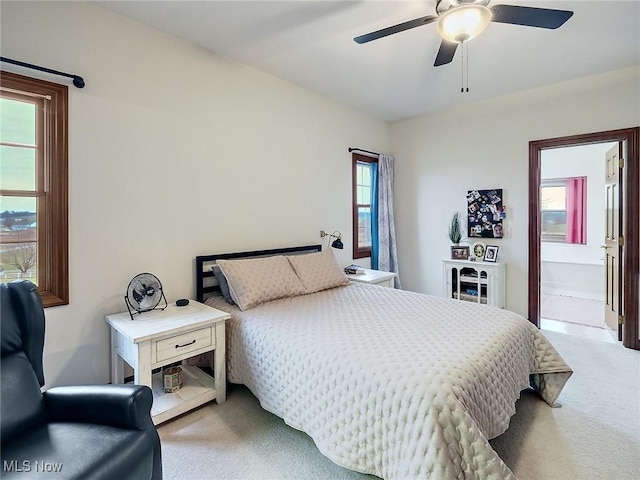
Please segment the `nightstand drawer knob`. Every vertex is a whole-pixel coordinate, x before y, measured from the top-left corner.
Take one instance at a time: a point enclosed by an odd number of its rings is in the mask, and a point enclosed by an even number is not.
[[[188,346],[193,344],[196,343],[196,339],[195,339],[190,342],[185,344],[180,345],[176,344],[175,347],[176,348],[180,348]]]

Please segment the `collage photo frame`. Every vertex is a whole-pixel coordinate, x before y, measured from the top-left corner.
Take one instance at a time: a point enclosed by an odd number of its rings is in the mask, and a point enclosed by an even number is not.
[[[467,216],[468,220],[467,231],[469,237],[490,238],[503,238],[503,221],[506,217],[506,210],[503,204],[503,189],[491,189],[489,190],[469,190],[467,193]]]

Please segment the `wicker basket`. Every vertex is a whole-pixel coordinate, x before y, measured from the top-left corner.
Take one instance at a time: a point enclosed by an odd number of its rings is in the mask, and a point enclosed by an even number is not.
[[[183,385],[183,373],[182,368],[177,366],[169,367],[163,370],[163,384],[165,393],[174,393],[180,390]]]

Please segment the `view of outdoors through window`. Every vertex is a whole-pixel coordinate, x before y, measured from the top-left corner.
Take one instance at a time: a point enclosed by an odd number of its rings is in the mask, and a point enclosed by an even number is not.
[[[362,162],[358,162],[357,167],[357,182],[356,180],[357,194],[358,224],[358,248],[369,248],[372,246],[371,231],[371,205],[372,183],[371,166],[376,164]]]
[[[542,185],[541,192],[541,233],[549,240],[557,239],[558,240],[564,240],[567,231],[566,226],[567,217],[566,206],[566,188],[564,184],[554,184]]]
[[[0,99],[0,281],[4,282],[19,278],[26,278],[37,284],[38,237],[37,232],[38,164],[37,119],[38,113],[37,100],[17,99],[16,95],[6,96],[4,90]]]

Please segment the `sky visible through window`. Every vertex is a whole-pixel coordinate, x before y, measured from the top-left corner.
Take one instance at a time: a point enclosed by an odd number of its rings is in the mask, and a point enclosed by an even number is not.
[[[542,188],[542,210],[564,210],[566,203],[565,196],[566,190],[564,186],[546,186]]]
[[[541,208],[542,234],[545,235],[563,237],[566,235],[566,187],[563,185],[552,186],[543,186],[541,189]]]
[[[34,147],[36,141],[35,104],[4,98],[0,98],[0,142],[13,144],[0,146],[0,188],[4,190],[35,190],[35,148],[27,148],[15,146],[15,144]],[[35,212],[35,198],[4,196],[0,197],[0,212],[9,211],[28,211]]]

